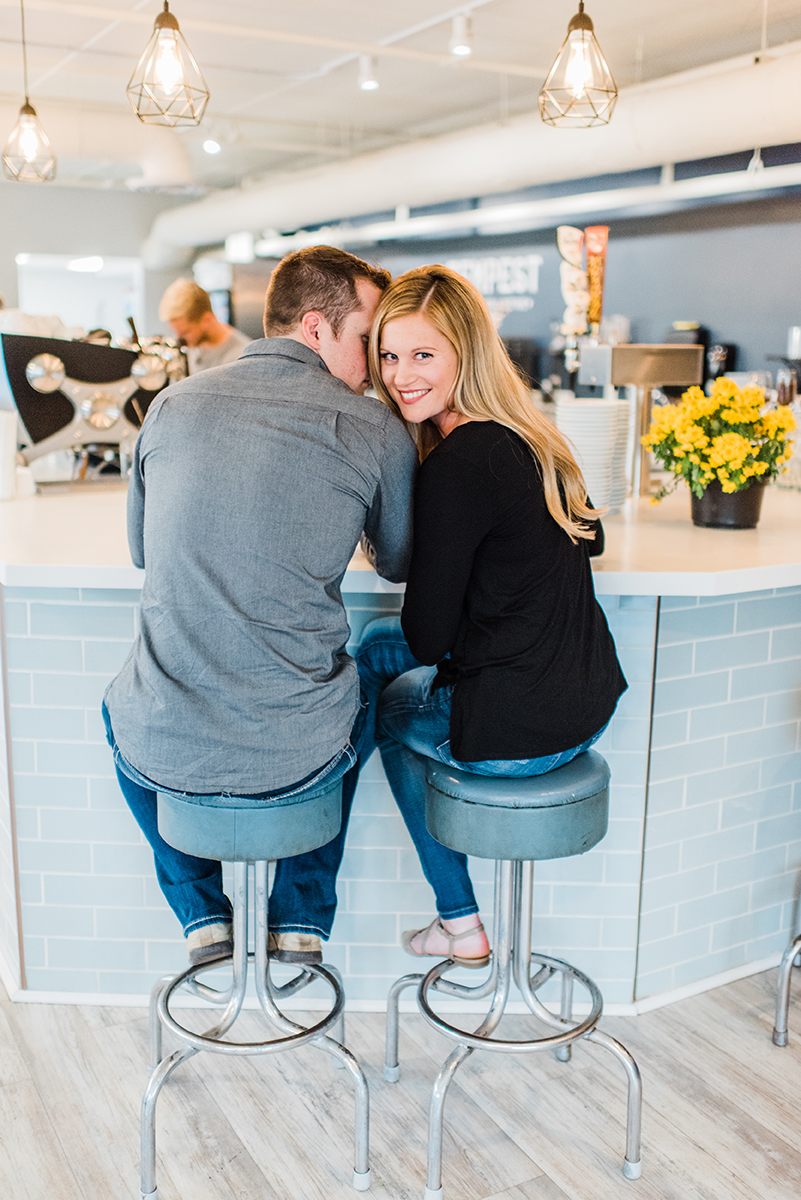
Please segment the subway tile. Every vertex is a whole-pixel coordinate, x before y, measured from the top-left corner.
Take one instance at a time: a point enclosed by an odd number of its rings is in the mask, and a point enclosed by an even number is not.
[[[26,935],[23,940],[26,971],[32,968],[39,968],[46,966],[46,939],[43,937],[35,937]]]
[[[629,949],[636,944],[638,925],[637,917],[603,917],[602,922],[601,944],[603,948]]]
[[[681,861],[683,869],[723,862],[729,859],[738,858],[754,849],[754,831],[752,827],[744,826],[731,829],[718,831],[690,839],[684,842],[681,849]]]
[[[83,713],[77,709],[59,709],[14,706],[11,710],[11,725],[12,733],[15,738],[44,740],[51,739],[82,741],[85,733],[85,723]]]
[[[599,984],[608,1003],[610,1003],[610,981],[622,981],[628,985],[628,997],[630,1001],[633,981],[636,955],[634,950],[587,949],[583,948],[575,952],[575,965],[581,970],[585,972]],[[576,989],[577,999],[582,996],[583,989]]]
[[[381,764],[378,754],[374,754],[362,770],[354,800],[352,816],[381,815],[397,813],[397,809],[388,783],[385,778],[373,781],[365,778],[365,773],[369,771],[371,763]]]
[[[672,966],[647,973],[638,972],[636,983],[635,996],[638,1001],[672,989],[674,976]]]
[[[771,634],[771,651],[770,656],[771,660],[776,660],[788,658],[801,658],[801,624],[782,628],[774,629]],[[799,620],[801,620],[801,603],[799,603]]]
[[[792,785],[787,784],[735,798],[723,802],[721,806],[721,827],[726,828],[751,822],[760,822],[766,819],[790,813],[792,809]]]
[[[683,807],[684,803],[685,782],[684,778],[675,778],[670,780],[650,783],[648,791],[648,819],[661,813],[672,812]]]
[[[648,722],[643,719],[616,718],[612,722],[609,732],[611,736],[611,749],[622,751],[646,752],[648,747]]]
[[[627,610],[607,615],[608,624],[617,645],[621,647],[647,647],[652,658],[653,652],[655,629],[655,613],[651,611]]]
[[[471,879],[475,883],[482,883],[493,884],[494,880],[495,864],[493,860],[489,859],[480,859],[473,856],[468,856],[468,867]],[[399,874],[399,878],[404,878],[404,876]]]
[[[339,944],[397,944],[398,940],[397,916],[393,913],[337,913],[332,932],[332,939]]]
[[[144,969],[144,944],[140,941],[129,941],[113,939],[97,939],[60,937],[49,939],[48,950],[48,964],[55,969],[92,970],[118,970],[127,971]]]
[[[643,861],[643,879],[653,880],[666,876],[671,877],[679,870],[680,856],[680,844],[671,844],[652,849],[645,853]]]
[[[717,705],[695,710],[690,715],[690,736],[693,741],[718,735],[751,730],[762,727],[764,722],[765,702],[764,697],[750,699]]]
[[[101,939],[173,939],[183,934],[175,915],[169,910],[146,909],[142,908],[132,910],[121,907],[103,907],[97,909],[94,914],[96,936]]]
[[[694,669],[697,674],[741,666],[767,662],[769,656],[770,638],[769,632],[721,637],[698,642],[695,647]]]
[[[408,845],[410,840],[402,818],[396,809],[395,813],[384,815],[369,815],[353,814],[349,825],[348,836],[349,845],[354,848],[361,847],[371,848],[376,847],[392,848]]]
[[[110,746],[93,743],[37,742],[37,767],[40,774],[63,774],[109,776],[114,776],[114,763]]]
[[[745,962],[755,962],[770,955],[783,953],[787,943],[787,933],[785,929],[780,929],[773,933],[748,942],[743,945],[743,957]]]
[[[75,908],[59,905],[46,905],[26,906],[23,912],[23,927],[28,934],[45,936],[50,939],[61,937],[72,937],[91,938],[94,934],[94,911],[89,908]]]
[[[79,600],[79,588],[24,587],[14,586],[5,588],[6,596],[13,600],[42,600],[55,602],[74,601]]]
[[[7,657],[9,669],[18,670],[68,671],[80,672],[82,668],[81,644],[75,641],[52,638],[9,637],[7,643]]]
[[[680,933],[640,947],[638,958],[638,970],[645,974],[658,969],[707,956],[710,948],[710,930],[705,928]]]
[[[712,932],[712,950],[717,951],[726,947],[753,940],[777,932],[780,926],[780,910],[778,906],[724,919],[714,925]]]
[[[618,657],[624,674],[629,684],[636,682],[642,682],[650,685],[653,671],[653,644],[643,647],[635,647],[623,645],[618,642],[617,647]]]
[[[52,992],[93,993],[98,992],[96,971],[73,969],[58,970],[50,968],[34,968],[26,971],[28,989],[34,991]]]
[[[36,758],[35,743],[28,741],[13,741],[12,746],[12,754],[14,774],[32,774],[36,772]]]
[[[32,840],[38,840],[39,836],[39,810],[26,808],[21,808],[16,815],[16,831],[18,839]]]
[[[735,603],[729,602],[686,610],[662,610],[660,615],[659,632],[659,645],[701,640],[732,634],[734,630]]]
[[[726,971],[732,970],[743,965],[747,961],[742,946],[731,946],[713,953],[706,954],[702,958],[675,965],[674,970],[674,987],[681,987]]]
[[[43,895],[42,884],[42,875],[39,873],[26,873],[20,875],[19,885],[20,887],[20,897],[23,904],[38,904],[42,902]]]
[[[127,805],[116,778],[92,778],[88,780],[89,790],[89,806],[93,809],[103,809],[121,812],[127,811]]]
[[[398,879],[398,849],[362,849],[348,846],[345,851],[339,874],[339,878],[381,881]]]
[[[798,596],[801,595],[801,586],[795,585],[785,587],[774,589],[774,594],[778,596],[790,595],[794,595]],[[758,597],[759,593],[756,594]]]
[[[578,882],[599,884],[603,883],[605,862],[606,838],[600,843],[601,853],[589,853],[572,856],[563,859],[543,860],[535,863],[535,878],[541,883],[564,882]],[[494,868],[492,861],[487,859],[489,868]]]
[[[33,677],[33,701],[36,705],[83,708],[100,708],[105,690],[113,675],[79,675],[35,673]]]
[[[654,691],[654,713],[659,714],[699,708],[708,705],[722,704],[728,700],[730,679],[727,671],[684,678],[657,682]]]
[[[145,844],[136,845],[132,844],[122,845],[96,843],[86,849],[91,849],[92,870],[97,875],[150,876],[154,871],[152,850]]]
[[[647,912],[706,896],[714,892],[716,879],[715,865],[710,865],[683,872],[644,881],[642,891],[642,911]]]
[[[786,846],[788,842],[801,840],[801,812],[783,814],[770,819],[765,819],[760,821],[756,828],[756,849],[759,851],[779,846]]]
[[[739,601],[737,607],[736,627],[738,632],[762,629],[772,629],[784,625],[798,625],[801,620],[801,602],[798,595],[785,595]]]
[[[87,779],[74,776],[48,776],[20,775],[15,778],[15,801],[18,806],[35,806],[81,808],[88,806]]]
[[[784,846],[747,854],[716,865],[716,889],[723,891],[751,881],[757,881],[783,874],[786,868],[786,854]]]
[[[87,673],[97,673],[106,674],[119,671],[130,654],[132,644],[128,641],[95,641],[85,640],[83,644],[83,667]]]
[[[135,876],[106,876],[75,873],[71,875],[44,874],[42,878],[46,903],[50,905],[84,906],[89,908],[123,906],[129,908],[143,908],[143,879]]]
[[[694,838],[717,831],[719,824],[719,806],[716,802],[705,805],[700,805],[658,815],[649,815],[646,827],[646,854],[653,848]]]
[[[790,903],[791,908],[795,908],[794,889],[797,873],[796,869],[767,878],[755,881],[750,885],[751,899],[750,908],[754,910]],[[784,927],[784,918],[781,925]]]
[[[598,916],[629,916],[636,912],[638,897],[636,887],[607,884],[602,887],[584,884],[553,884],[553,902],[555,915],[573,915],[582,916],[588,913]]]
[[[726,743],[724,737],[720,737],[685,744],[685,745],[652,750],[650,764],[651,780],[658,781],[677,777],[688,776],[722,766],[724,762]]]
[[[7,637],[18,636],[25,636],[29,634],[28,613],[28,604],[23,602],[15,602],[5,599],[5,615],[6,633]],[[5,593],[8,595],[8,588]]]
[[[639,851],[641,842],[641,822],[633,820],[610,818],[607,833],[599,847],[601,853],[614,852],[627,852],[635,854]]]
[[[645,805],[645,781],[643,772],[643,778],[638,780],[633,784],[623,784],[613,776],[610,791],[610,815],[617,817],[626,817],[641,820]]]
[[[20,869],[27,872],[38,871],[49,873],[89,873],[91,867],[89,846],[71,844],[67,846],[59,843],[42,842],[20,842],[19,849]]]
[[[49,604],[30,602],[30,628],[33,636],[63,636],[97,638],[119,638],[131,641],[134,635],[133,612],[131,606],[110,606],[71,604]]]
[[[687,778],[686,787],[686,802],[688,806],[716,800],[724,800],[738,795],[752,793],[760,788],[760,763],[749,763],[742,766],[725,768],[710,772],[700,772]]]
[[[685,743],[687,739],[690,714],[686,712],[676,712],[653,716],[651,744],[652,748],[660,748]]]
[[[627,690],[620,699],[616,711],[616,716],[642,718],[649,719],[651,709],[651,684],[632,682]]]
[[[173,918],[174,931],[177,931],[177,937],[172,940],[147,940],[145,944],[145,955],[146,969],[154,975],[174,974],[186,968],[187,962],[187,953],[185,940],[180,933],[180,928]],[[210,983],[210,975],[203,975],[203,983]]]
[[[105,731],[105,727],[100,710],[93,707],[88,709],[83,709],[85,729],[85,741],[107,744],[107,739]]]
[[[766,725],[775,724],[790,720],[801,720],[801,687],[789,691],[777,693],[766,697]]]
[[[801,662],[793,659],[758,666],[733,669],[732,678],[731,696],[733,700],[775,692],[783,692],[801,686]]]
[[[620,610],[634,609],[655,612],[656,608],[656,597],[652,596],[620,596],[618,599],[618,606]]]
[[[644,788],[647,764],[647,757],[645,753],[633,753],[609,750],[604,755],[610,768],[615,784],[637,786]]]
[[[149,996],[154,981],[152,973],[142,969],[142,972],[130,971],[97,971],[97,991],[101,993],[136,995],[145,997]]]
[[[127,814],[89,809],[71,811],[63,808],[39,809],[43,840],[90,843],[109,843],[122,844],[128,842],[136,844],[140,843],[140,831]]]
[[[9,671],[9,684],[8,697],[10,705],[28,705],[32,703],[32,682],[30,674],[17,671]]]
[[[83,603],[90,603],[139,604],[141,597],[141,589],[80,588],[80,598]]]
[[[604,871],[604,883],[627,884],[639,885],[642,865],[642,858],[638,847],[637,853],[603,853]]]
[[[397,878],[401,880],[406,880],[414,882],[419,882],[422,877],[422,869],[416,851],[412,848],[406,848],[396,852],[398,855],[398,867]],[[475,874],[471,867],[471,878],[475,879]]]
[[[677,908],[677,932],[714,924],[722,920],[738,916],[748,912],[750,905],[750,889],[747,885],[738,888],[701,897],[679,904]]]
[[[577,948],[593,948],[601,945],[601,918],[593,916],[538,916],[533,923],[532,939],[535,949],[547,946],[554,947],[557,951]],[[625,948],[631,943],[622,943]],[[604,918],[605,922],[614,918]]]
[[[427,883],[389,882],[377,890],[373,883],[358,881],[347,881],[348,907],[349,912],[395,913],[400,911],[424,913],[433,911],[433,893]]]
[[[664,612],[698,607],[698,597],[665,596],[660,598],[660,610]]]
[[[693,673],[694,647],[692,643],[682,643],[675,645],[665,646],[659,645],[657,649],[656,666],[656,679],[659,681],[688,676]]]
[[[662,941],[675,935],[677,931],[676,922],[677,911],[675,905],[641,914],[639,937],[640,946],[658,941]]]
[[[764,759],[761,764],[761,772],[760,783],[763,788],[768,788],[782,784],[801,780],[801,752],[795,752],[781,756]]]
[[[771,726],[740,733],[727,739],[727,763],[737,763],[762,759],[770,759],[795,751],[797,742],[798,722]]]
[[[408,972],[409,968],[409,958],[400,946],[368,945],[351,945],[348,949],[348,967],[350,976],[383,976],[392,980]],[[430,965],[434,965],[433,958]]]

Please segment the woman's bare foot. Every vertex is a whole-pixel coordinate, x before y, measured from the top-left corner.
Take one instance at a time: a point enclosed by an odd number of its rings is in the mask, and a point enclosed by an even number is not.
[[[445,930],[454,935],[463,934],[472,929],[476,931],[474,937],[462,937],[458,943],[458,953],[461,958],[481,958],[489,954],[490,948],[486,934],[481,926],[480,914],[470,914],[466,916],[449,919],[439,918]],[[447,956],[449,952],[448,941],[434,924],[419,932],[410,942],[410,948],[413,953],[432,957]]]

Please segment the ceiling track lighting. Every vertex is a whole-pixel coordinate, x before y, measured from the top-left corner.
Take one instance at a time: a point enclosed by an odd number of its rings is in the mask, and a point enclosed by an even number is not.
[[[539,94],[539,103],[542,120],[547,124],[569,127],[592,127],[609,123],[618,94],[618,90],[594,33],[593,23],[584,10],[584,0],[580,0],[579,11],[570,21],[566,38]]]
[[[452,24],[452,33],[449,43],[449,53],[457,57],[468,57],[472,52],[472,24],[470,16],[465,13],[455,15]]]
[[[164,0],[164,9],[155,19],[153,33],[127,85],[126,93],[137,117],[144,123],[173,127],[200,125],[209,99],[209,92],[205,81],[174,16],[169,10],[168,0]]]
[[[24,85],[25,101],[20,110],[18,119],[7,141],[2,154],[3,172],[7,179],[25,182],[41,182],[53,180],[56,174],[56,159],[34,108],[30,103],[28,93],[27,51],[25,32],[24,0],[20,0]]]
[[[378,89],[380,85],[377,76],[376,59],[370,55],[359,55],[359,61],[358,86],[362,91],[373,91]]]

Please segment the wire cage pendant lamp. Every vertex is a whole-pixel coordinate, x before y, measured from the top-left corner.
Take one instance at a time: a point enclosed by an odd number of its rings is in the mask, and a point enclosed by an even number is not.
[[[209,98],[207,85],[174,16],[170,11],[168,0],[164,0],[164,10],[156,16],[151,37],[127,85],[126,93],[135,113],[143,123],[173,127],[199,125],[203,117]]]
[[[566,38],[539,94],[539,103],[542,120],[547,124],[569,127],[590,127],[609,123],[618,95],[617,87],[594,33],[593,22],[584,10],[584,0],[580,0],[579,10],[570,21]]]
[[[18,119],[3,149],[2,158],[3,173],[7,179],[25,182],[41,182],[53,180],[56,174],[56,159],[49,141],[38,118],[35,108],[30,104],[28,90],[27,51],[25,34],[24,1],[20,0],[25,101],[20,110]]]

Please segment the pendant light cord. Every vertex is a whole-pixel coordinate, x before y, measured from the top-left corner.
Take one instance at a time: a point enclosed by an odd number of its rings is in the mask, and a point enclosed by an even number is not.
[[[25,102],[27,106],[29,104],[28,85],[27,53],[25,31],[24,0],[20,0],[23,59],[24,84]]]

